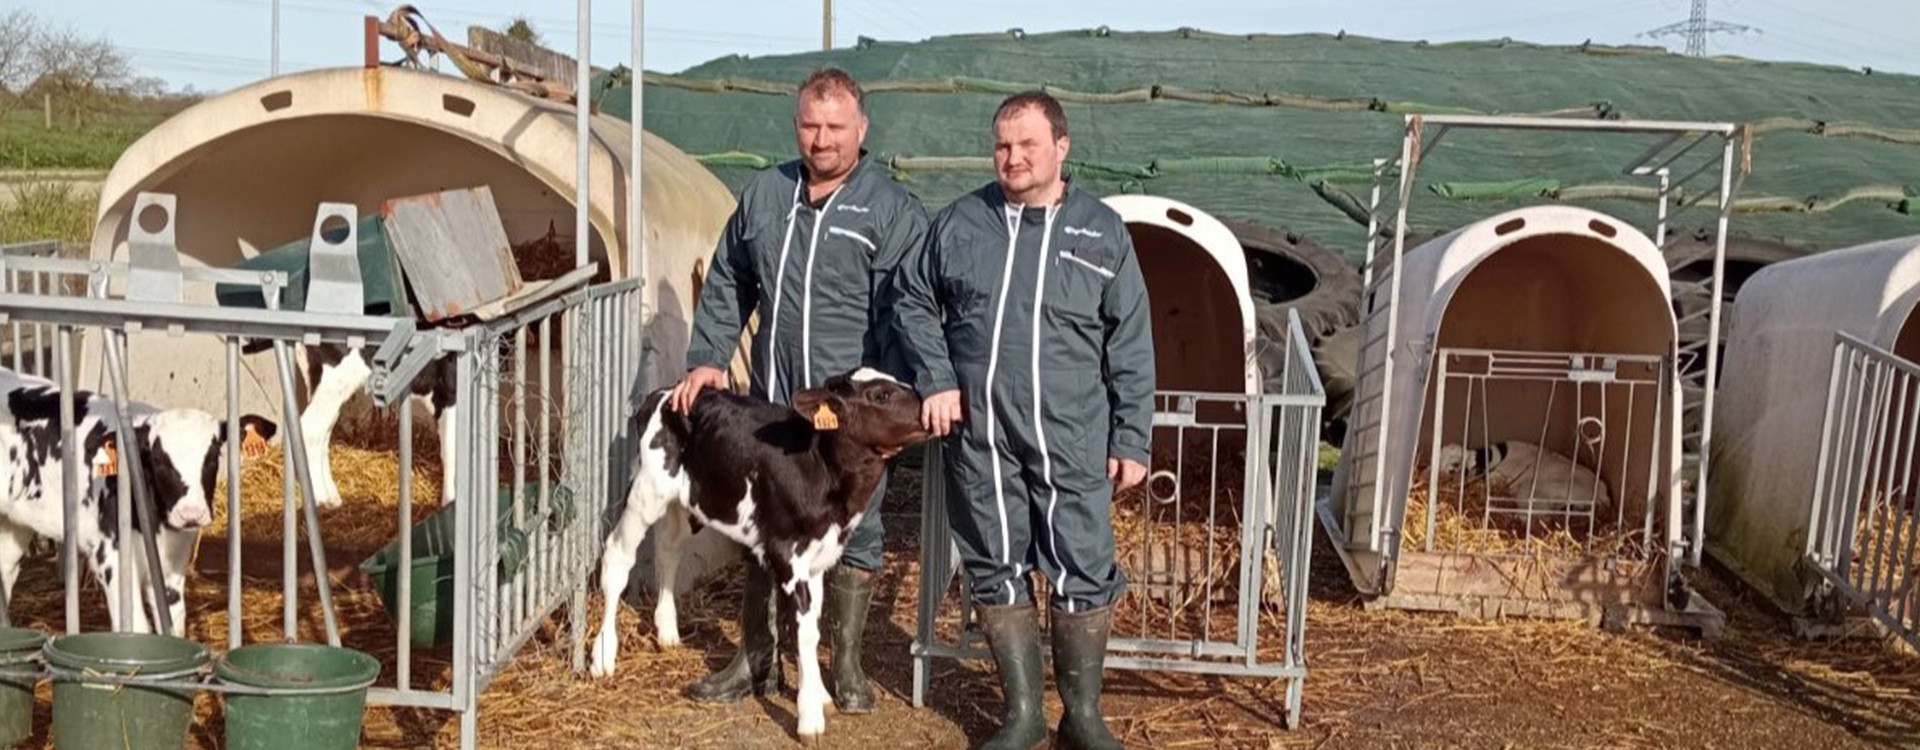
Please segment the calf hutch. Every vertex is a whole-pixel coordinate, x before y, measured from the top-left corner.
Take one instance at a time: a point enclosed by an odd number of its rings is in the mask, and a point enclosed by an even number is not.
[[[1108,668],[1216,673],[1287,680],[1286,724],[1297,726],[1306,671],[1304,645],[1314,463],[1324,395],[1299,316],[1288,315],[1287,336],[1270,344],[1285,348],[1279,356],[1260,357],[1245,254],[1228,227],[1192,206],[1161,197],[1130,195],[1105,199],[1127,224],[1148,287],[1157,367],[1152,464],[1143,487],[1116,496],[1113,513],[1117,558],[1129,581],[1128,593],[1115,605]],[[987,652],[967,597],[954,595],[954,584],[963,573],[948,525],[944,482],[924,483],[918,624],[913,645],[915,706],[924,705],[936,658],[986,658]],[[926,470],[931,477],[942,471],[941,447],[928,446]],[[960,607],[958,630],[937,623],[948,606]],[[1261,656],[1262,638],[1283,644],[1278,658]],[[1262,361],[1281,362],[1280,372],[1262,372]],[[1260,616],[1269,609],[1282,615],[1277,621]]]
[[[1402,257],[1398,325],[1409,356],[1378,388],[1356,392],[1356,406],[1392,398],[1383,454],[1350,440],[1334,481],[1330,522],[1344,534],[1349,570],[1358,586],[1396,606],[1494,616],[1505,614],[1586,618],[1644,616],[1665,609],[1667,562],[1680,536],[1679,386],[1673,367],[1676,333],[1664,260],[1650,238],[1616,219],[1585,209],[1545,206],[1516,210],[1480,221],[1409,251]],[[1380,553],[1365,553],[1369,533],[1382,536]],[[1376,319],[1367,335],[1386,337],[1386,319]],[[1367,493],[1370,476],[1385,484]]]
[[[1806,618],[1829,617],[1857,604],[1912,643],[1919,610],[1913,592],[1916,428],[1920,423],[1920,337],[1914,314],[1920,299],[1920,237],[1907,237],[1825,253],[1769,266],[1753,276],[1739,294],[1727,348],[1728,368],[1720,392],[1726,406],[1717,415],[1710,553],[1785,611]]]

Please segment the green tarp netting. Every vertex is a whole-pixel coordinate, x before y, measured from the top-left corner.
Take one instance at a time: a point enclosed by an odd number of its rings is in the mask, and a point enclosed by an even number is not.
[[[830,63],[848,70],[871,90],[869,149],[933,209],[990,179],[988,118],[1005,93],[1043,85],[1064,100],[1074,133],[1072,172],[1100,192],[1145,192],[1180,199],[1220,216],[1283,225],[1357,258],[1364,230],[1348,214],[1367,195],[1370,159],[1398,155],[1404,113],[1488,113],[1740,122],[1754,124],[1753,173],[1743,189],[1733,232],[1823,250],[1920,232],[1913,199],[1920,181],[1920,78],[1804,64],[1682,57],[1651,48],[1553,47],[1506,42],[1427,44],[1322,35],[1232,36],[1201,32],[1127,33],[1099,31],[951,36],[914,43],[862,42],[852,49],[761,58],[725,57],[673,76],[647,75],[645,127],[704,162],[735,189],[756,169],[793,157],[791,88],[811,70]],[[1649,183],[1620,174],[1648,142],[1610,135],[1454,132],[1421,168],[1410,221],[1415,232],[1443,231],[1520,204],[1568,200],[1643,224],[1653,215]],[[596,96],[606,113],[630,116],[630,90],[618,83]]]

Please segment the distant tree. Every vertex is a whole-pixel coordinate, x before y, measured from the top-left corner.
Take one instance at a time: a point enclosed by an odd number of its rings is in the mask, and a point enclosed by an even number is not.
[[[510,21],[502,31],[507,37],[520,41],[536,45],[542,45],[542,39],[540,35],[533,27],[529,19],[523,16],[517,16]]]
[[[37,91],[50,94],[72,112],[76,124],[84,124],[85,119],[105,106],[141,93],[136,87],[137,82],[151,94],[151,79],[136,80],[128,57],[104,38],[88,39],[71,30],[54,33],[42,33],[33,54],[39,75],[33,87]]]
[[[0,16],[0,119],[4,117],[25,102],[25,91],[40,75],[35,50],[42,32],[42,25],[37,17],[22,8]]]

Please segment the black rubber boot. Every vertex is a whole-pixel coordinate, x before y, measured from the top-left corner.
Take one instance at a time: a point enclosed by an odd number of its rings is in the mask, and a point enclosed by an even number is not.
[[[1048,739],[1042,701],[1044,679],[1037,610],[1031,605],[979,606],[979,619],[986,633],[999,672],[1004,703],[1002,728],[982,745],[983,750],[1029,750]]]
[[[873,591],[873,573],[843,565],[832,568],[827,581],[828,616],[832,651],[831,664],[831,691],[838,711],[843,714],[865,714],[874,711],[874,695],[862,665],[862,642]]]
[[[1078,750],[1121,750],[1122,746],[1108,729],[1102,716],[1099,702],[1103,684],[1103,669],[1111,623],[1111,607],[1103,607],[1086,612],[1069,614],[1057,609],[1051,612],[1051,639],[1055,677],[1065,710],[1058,728],[1060,746]]]
[[[773,587],[768,573],[749,559],[740,622],[742,633],[741,648],[729,664],[687,688],[687,696],[694,701],[708,703],[738,702],[750,694],[762,696],[773,695],[781,690],[784,676],[776,657],[775,603]]]

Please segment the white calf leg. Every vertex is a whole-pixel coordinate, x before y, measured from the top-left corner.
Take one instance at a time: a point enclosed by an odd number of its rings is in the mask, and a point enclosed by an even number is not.
[[[796,576],[806,575],[794,588],[804,587],[806,608],[796,608],[797,631],[796,656],[800,674],[800,685],[796,703],[798,718],[797,732],[804,741],[816,738],[824,733],[826,725],[825,710],[831,703],[831,699],[823,683],[818,660],[819,628],[819,615],[823,606],[821,576],[807,575],[805,568],[795,571]]]
[[[27,552],[33,538],[32,532],[28,528],[0,519],[0,587],[3,587],[9,607],[12,607],[14,588],[20,569],[20,562]]]
[[[626,507],[604,544],[601,575],[601,588],[605,602],[601,628],[594,642],[593,657],[590,673],[595,677],[607,677],[615,671],[618,647],[617,617],[621,594],[625,589],[632,568],[636,561],[637,548],[649,528],[663,513],[660,502],[643,489],[642,483],[636,483],[628,498]]]
[[[690,534],[686,510],[677,503],[670,503],[660,522],[651,527],[654,538],[654,581],[657,598],[654,619],[659,646],[664,649],[678,647],[680,643],[674,587],[684,542]]]
[[[452,502],[456,497],[457,438],[456,434],[458,405],[450,405],[438,415],[442,482],[442,502]]]
[[[309,403],[300,416],[300,425],[316,495],[315,502],[320,507],[338,507],[344,501],[331,471],[330,446],[332,433],[344,405],[366,384],[371,371],[358,350],[348,352],[338,365],[324,367],[313,387]]]

